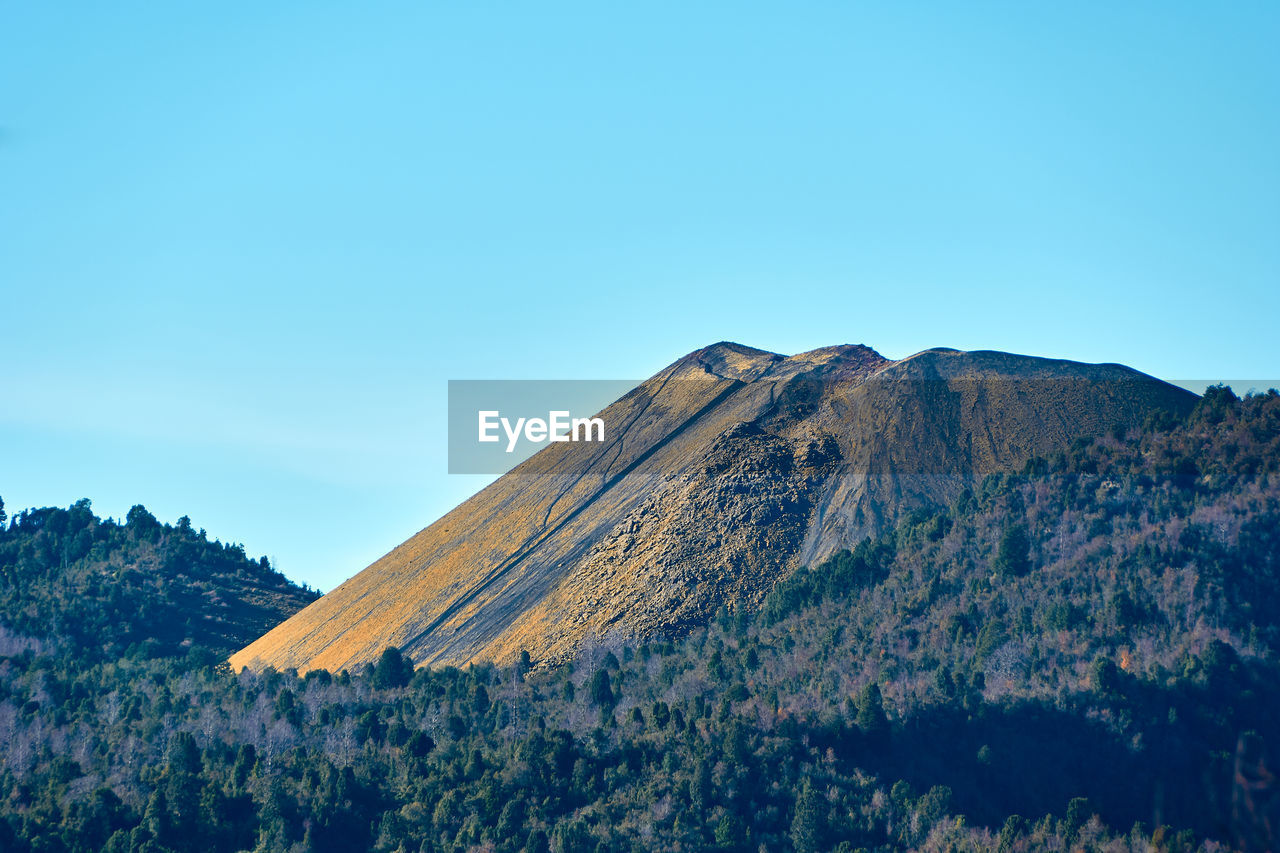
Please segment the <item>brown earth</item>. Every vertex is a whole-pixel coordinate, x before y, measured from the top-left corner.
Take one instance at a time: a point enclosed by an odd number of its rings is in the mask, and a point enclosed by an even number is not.
[[[788,357],[722,342],[684,357],[603,410],[608,442],[552,444],[325,596],[231,657],[232,666],[340,670],[374,660],[386,646],[398,646],[420,665],[511,659],[523,649],[542,662],[566,658],[586,639],[615,633],[637,638],[672,634],[709,618],[722,604],[753,607],[786,573],[888,528],[902,513],[923,505],[949,502],[982,476],[1117,427],[1137,427],[1154,409],[1188,410],[1195,395],[1122,366],[1084,364],[992,352],[933,349],[893,362],[864,346],[836,346]]]

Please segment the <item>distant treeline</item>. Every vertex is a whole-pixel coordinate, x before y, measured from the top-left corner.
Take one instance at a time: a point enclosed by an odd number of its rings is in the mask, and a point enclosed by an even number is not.
[[[73,651],[78,658],[109,661],[124,656],[158,657],[192,652],[207,659],[225,657],[319,596],[316,592],[296,585],[271,567],[267,558],[248,559],[242,546],[209,540],[204,530],[195,530],[185,515],[176,525],[162,524],[142,506],[133,506],[123,524],[96,517],[87,498],[69,507],[25,510],[8,520],[0,500],[0,623],[10,631]]]

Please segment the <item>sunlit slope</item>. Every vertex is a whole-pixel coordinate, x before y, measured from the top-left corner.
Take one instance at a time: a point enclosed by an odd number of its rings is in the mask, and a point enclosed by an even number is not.
[[[718,344],[686,356],[604,410],[609,439],[601,444],[553,444],[231,658],[232,666],[341,670],[372,660],[387,646],[401,647],[419,664],[509,659],[524,648],[536,659],[564,658],[586,638],[616,632],[639,636],[668,633],[704,619],[723,603],[752,605],[791,569],[878,531],[904,511],[926,503],[950,500],[975,479],[1087,436],[1139,425],[1155,409],[1184,410],[1194,402],[1191,394],[1121,366],[1080,364],[990,352],[928,351],[894,363],[863,346],[829,347],[789,358],[733,344]]]

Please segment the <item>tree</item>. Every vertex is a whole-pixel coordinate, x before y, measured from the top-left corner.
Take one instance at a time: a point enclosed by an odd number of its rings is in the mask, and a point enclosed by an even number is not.
[[[690,787],[690,802],[696,811],[703,812],[709,811],[713,804],[711,800],[712,788],[712,774],[710,764],[705,760],[699,760]]]
[[[156,789],[148,800],[144,813],[142,826],[149,832],[151,837],[165,845],[170,839],[171,833],[171,826],[166,797],[163,789]]]
[[[857,709],[856,724],[867,736],[878,739],[884,737],[888,732],[888,720],[883,708],[882,695],[877,685],[873,682],[869,682],[860,692],[856,701]]]
[[[542,829],[534,829],[530,831],[524,846],[524,853],[549,853],[550,848],[547,835]]]
[[[487,713],[491,705],[490,697],[487,690],[483,684],[476,684],[472,700],[472,704],[473,710],[478,716],[482,716]]]
[[[605,708],[612,708],[616,701],[607,670],[600,668],[593,677],[590,686],[590,695],[593,702]]]
[[[1083,797],[1076,797],[1069,801],[1065,818],[1062,829],[1064,837],[1068,842],[1074,842],[1079,830],[1089,819],[1091,811],[1088,799]]]
[[[160,525],[156,518],[141,505],[134,505],[127,514],[126,523],[129,529],[133,531],[139,539],[151,540],[160,532]]]
[[[1110,658],[1103,656],[1098,656],[1090,666],[1090,679],[1094,690],[1100,695],[1105,697],[1114,695],[1119,689],[1121,682],[1118,668]]]
[[[557,823],[552,831],[551,845],[554,853],[578,853],[589,849],[590,834],[585,823],[580,819],[572,819],[566,818]]]
[[[409,754],[416,758],[424,758],[434,750],[436,745],[434,740],[431,736],[424,732],[419,731],[413,734],[409,739],[406,745],[406,749]]]
[[[1011,850],[1018,836],[1022,834],[1025,828],[1025,820],[1017,814],[1008,816],[999,834],[997,850],[1001,853]]]
[[[374,668],[373,679],[373,687],[381,689],[406,687],[413,673],[413,664],[406,659],[396,647],[388,647],[383,652]]]
[[[1030,570],[1030,540],[1026,524],[1018,523],[1006,528],[999,541],[994,566],[995,570],[1001,575],[1021,577]]]
[[[746,829],[740,818],[736,814],[728,813],[722,817],[715,830],[714,837],[718,846],[725,850],[739,850],[746,847],[748,840]]]
[[[523,823],[523,802],[517,799],[511,799],[506,802],[501,812],[495,829],[498,837],[502,839],[513,839],[517,837],[517,833]]]
[[[1227,418],[1228,414],[1234,412],[1238,409],[1240,401],[1229,386],[1219,384],[1208,387],[1196,405],[1192,415],[1194,420],[1207,422],[1213,424],[1220,423]]]
[[[796,802],[791,828],[791,837],[796,853],[819,853],[821,838],[821,804],[817,793],[809,780],[805,779],[802,783]]]

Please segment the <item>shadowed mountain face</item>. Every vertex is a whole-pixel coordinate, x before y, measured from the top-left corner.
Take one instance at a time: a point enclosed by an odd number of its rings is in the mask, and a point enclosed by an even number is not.
[[[923,505],[949,502],[983,476],[1115,428],[1136,428],[1155,410],[1188,411],[1194,395],[1119,365],[1089,365],[1006,354],[935,349],[893,362],[864,346],[837,346],[788,357],[723,342],[684,357],[605,409],[606,443],[554,443],[230,659],[233,666],[340,670],[374,660],[386,646],[398,646],[417,663],[454,664],[512,658],[524,648],[538,661],[569,657],[587,639],[616,632],[637,637],[670,634],[706,619],[722,605],[753,607],[787,573],[884,530],[903,513]]]

